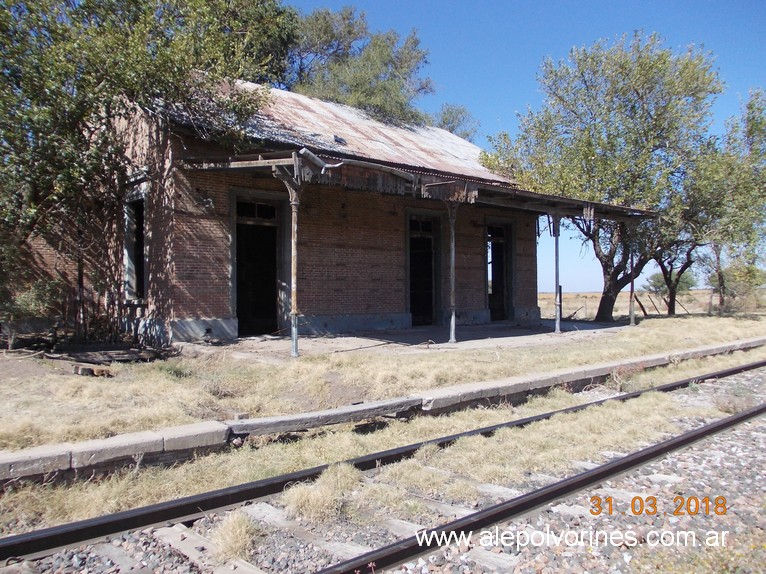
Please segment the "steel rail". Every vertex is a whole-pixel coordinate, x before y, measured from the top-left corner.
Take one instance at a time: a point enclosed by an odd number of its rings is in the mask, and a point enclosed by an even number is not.
[[[330,466],[326,464],[287,474],[116,513],[37,530],[26,533],[0,538],[0,560],[17,557],[40,555],[62,547],[74,545],[120,532],[146,528],[154,525],[189,520],[206,512],[233,506],[281,492],[290,484],[315,480]],[[572,413],[612,401],[626,401],[648,392],[670,392],[700,381],[721,378],[766,366],[766,360],[681,380],[641,391],[637,391],[520,419],[510,421],[357,457],[343,462],[364,471],[410,458],[423,446],[435,445],[441,448],[447,447],[461,438],[479,435],[490,436],[500,429],[521,427],[562,414]]]
[[[502,521],[508,520],[540,507],[545,506],[616,475],[627,471],[714,434],[743,423],[752,418],[766,414],[766,402],[745,411],[667,440],[596,468],[576,475],[510,500],[492,506],[473,514],[425,531],[421,538],[425,543],[421,544],[416,535],[321,570],[315,574],[357,574],[374,563],[376,569],[388,568],[414,558],[442,545],[439,541],[445,539],[438,534],[454,532],[458,536],[462,533],[474,532]]]

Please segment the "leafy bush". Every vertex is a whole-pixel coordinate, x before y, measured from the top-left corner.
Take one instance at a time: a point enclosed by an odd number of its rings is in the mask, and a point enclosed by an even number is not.
[[[659,272],[657,272],[648,277],[646,287],[647,290],[652,293],[664,298],[668,296],[668,289],[663,274]],[[681,294],[690,290],[696,286],[696,280],[693,274],[688,271],[681,275],[678,285],[677,293]],[[675,276],[673,275],[672,279],[674,280]]]
[[[754,265],[739,263],[735,263],[723,269],[723,285],[720,285],[716,274],[711,274],[708,279],[708,283],[716,290],[724,289],[725,300],[723,312],[751,311],[759,307],[760,288],[766,285],[766,271]]]
[[[6,285],[0,297],[0,322],[7,337],[8,350],[12,348],[16,335],[28,325],[33,322],[42,321],[50,322],[55,321],[61,316],[61,307],[64,295],[65,286],[61,281],[46,279],[39,279],[16,287]]]

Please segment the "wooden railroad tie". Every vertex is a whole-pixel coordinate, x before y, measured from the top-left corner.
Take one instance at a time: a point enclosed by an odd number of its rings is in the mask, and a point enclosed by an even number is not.
[[[108,366],[84,363],[73,363],[72,365],[73,373],[78,375],[85,376],[110,377],[112,376]]]

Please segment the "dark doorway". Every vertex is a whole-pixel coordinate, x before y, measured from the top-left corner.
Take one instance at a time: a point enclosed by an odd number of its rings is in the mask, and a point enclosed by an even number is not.
[[[436,271],[435,266],[435,245],[438,222],[434,217],[411,217],[410,222],[409,255],[409,270],[410,310],[413,326],[434,325]]]
[[[236,259],[237,284],[236,289],[239,336],[246,336],[271,333],[277,331],[278,295],[277,270],[278,226],[261,224],[256,221],[241,222],[244,218],[240,217],[237,224]],[[241,215],[242,210],[238,204],[238,211]]]
[[[145,298],[146,277],[145,268],[145,225],[144,200],[141,199],[127,203],[127,213],[125,236],[125,252],[127,257],[125,266],[126,294],[127,298],[132,300]]]
[[[508,297],[507,282],[507,245],[506,241],[507,229],[502,226],[488,226],[487,231],[487,289],[490,318],[493,322],[508,319],[507,306]]]

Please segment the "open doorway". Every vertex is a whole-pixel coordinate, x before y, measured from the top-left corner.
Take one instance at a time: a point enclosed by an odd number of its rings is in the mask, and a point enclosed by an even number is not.
[[[409,223],[409,290],[410,310],[413,326],[433,325],[435,321],[437,273],[436,258],[436,247],[438,235],[438,218],[430,216],[411,216]]]
[[[491,321],[501,321],[509,318],[508,308],[509,294],[508,285],[509,281],[508,266],[508,228],[500,225],[488,225],[487,230],[487,285],[488,303]]]
[[[272,333],[278,329],[278,245],[277,206],[268,203],[240,201],[237,204],[236,248],[236,273],[237,281],[236,290],[238,333],[239,337]]]

